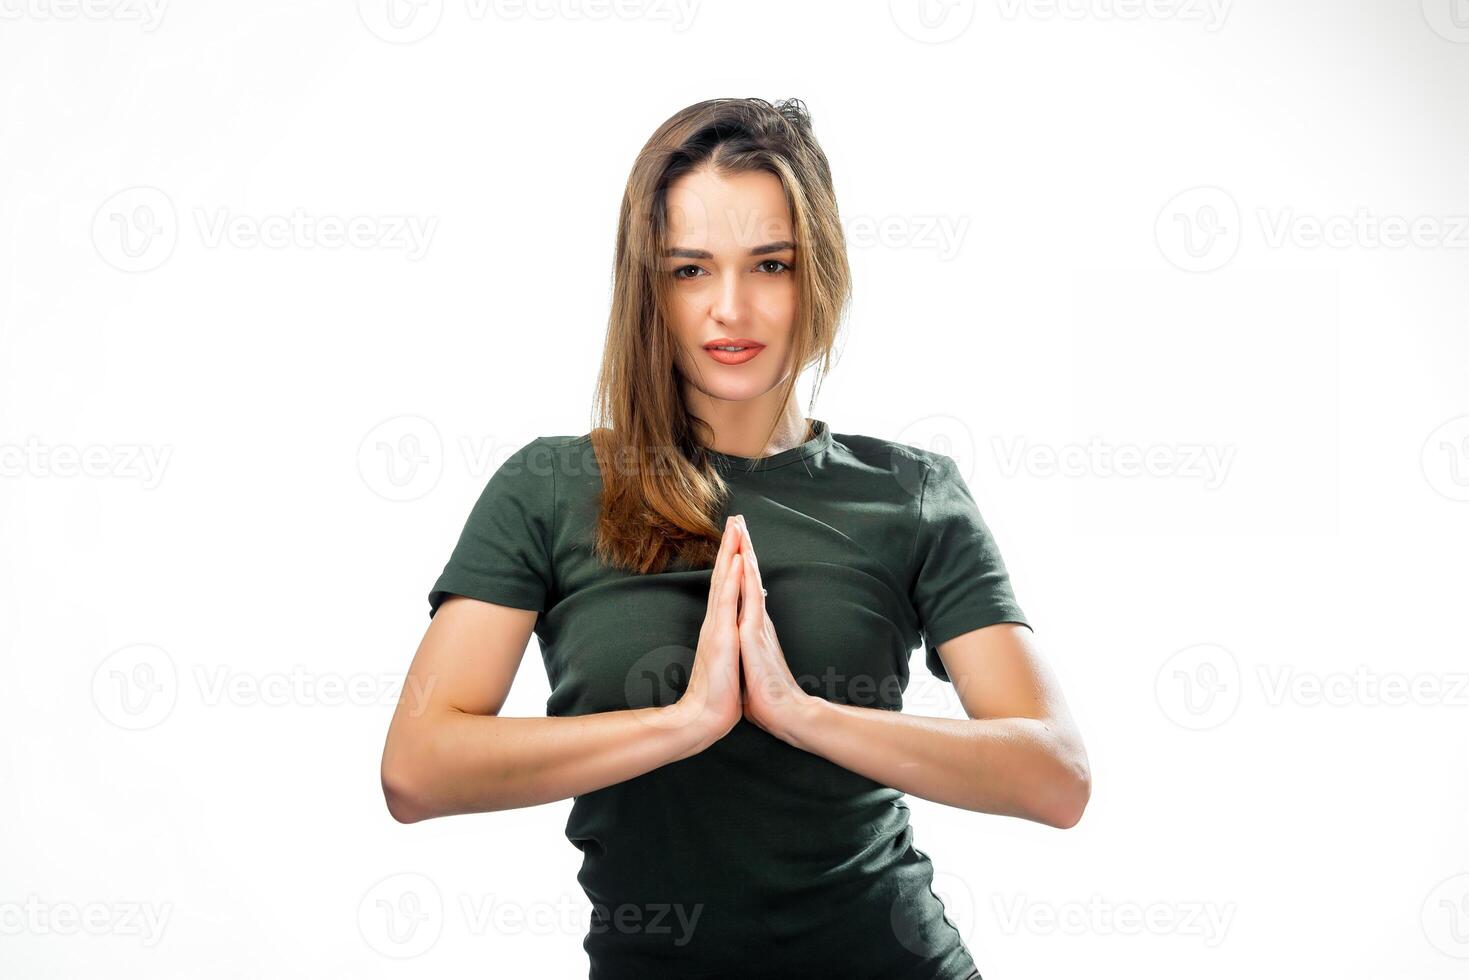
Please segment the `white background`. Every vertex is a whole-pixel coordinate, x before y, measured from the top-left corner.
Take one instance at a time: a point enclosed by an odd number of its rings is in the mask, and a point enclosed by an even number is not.
[[[1086,738],[1095,788],[1083,822],[1069,831],[909,799],[918,844],[985,978],[1462,977],[1469,964],[1469,693],[1464,622],[1469,534],[1469,123],[1469,3],[1111,0],[879,3],[429,2],[389,12],[384,3],[141,4],[0,0],[0,780],[0,972],[15,977],[586,976],[578,853],[561,836],[570,803],[398,825],[386,813],[377,777],[382,742],[404,670],[428,622],[426,596],[485,480],[506,454],[537,435],[584,434],[605,326],[617,204],[633,157],[657,124],[685,105],[716,96],[802,97],[835,173],[857,290],[842,357],[813,412],[839,433],[870,433],[958,457]],[[543,714],[547,683],[533,641],[505,713]],[[909,711],[960,712],[915,656]],[[361,236],[343,245],[316,233],[353,218]]]

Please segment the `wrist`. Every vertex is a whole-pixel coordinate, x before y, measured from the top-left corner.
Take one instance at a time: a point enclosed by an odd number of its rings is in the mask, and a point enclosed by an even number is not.
[[[701,752],[714,742],[717,737],[709,723],[707,714],[701,707],[683,698],[668,705],[656,709],[660,714],[660,725],[678,734],[678,760]]]
[[[786,709],[782,713],[779,729],[779,737],[793,746],[811,752],[809,735],[820,722],[821,714],[830,703],[818,696],[801,691],[791,698]]]

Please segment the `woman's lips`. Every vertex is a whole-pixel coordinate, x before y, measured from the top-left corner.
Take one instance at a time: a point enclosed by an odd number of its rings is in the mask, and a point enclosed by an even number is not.
[[[764,349],[764,345],[745,339],[721,339],[712,342],[704,347],[705,351],[716,361],[725,365],[736,365],[749,361]],[[728,347],[739,347],[744,349],[738,351],[719,349]]]

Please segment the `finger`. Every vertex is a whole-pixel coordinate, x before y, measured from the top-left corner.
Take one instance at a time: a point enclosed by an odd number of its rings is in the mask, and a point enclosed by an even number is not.
[[[723,581],[716,611],[716,619],[722,626],[732,624],[736,621],[737,605],[740,595],[738,585],[743,577],[740,572],[743,563],[741,554],[736,553],[729,556],[730,574]]]
[[[743,605],[740,620],[742,626],[747,623],[758,623],[764,615],[765,609],[764,596],[761,591],[758,574],[753,558],[743,554],[740,568]]]
[[[721,588],[729,567],[728,559],[731,553],[737,551],[740,538],[733,524],[732,516],[726,523],[721,539],[720,545],[713,568],[708,596],[706,602],[706,616],[714,611],[721,593]]]
[[[749,533],[748,527],[742,515],[739,519],[741,538],[741,551],[747,555],[747,560],[752,566],[757,586],[763,589],[763,582],[760,575],[757,556],[754,549],[753,541]]]

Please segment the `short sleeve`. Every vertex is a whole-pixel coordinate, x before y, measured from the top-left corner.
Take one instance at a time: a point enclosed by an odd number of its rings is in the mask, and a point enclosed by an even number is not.
[[[555,477],[552,454],[539,437],[509,456],[491,476],[474,505],[448,561],[428,595],[431,619],[447,595],[455,594],[516,608],[544,611],[553,583],[550,549],[555,501]]]
[[[910,596],[925,642],[927,667],[939,680],[950,681],[936,646],[964,633],[1001,622],[1014,622],[1030,626],[1013,594],[1007,570],[994,539],[952,457],[931,452],[932,461],[922,485],[914,551]]]

